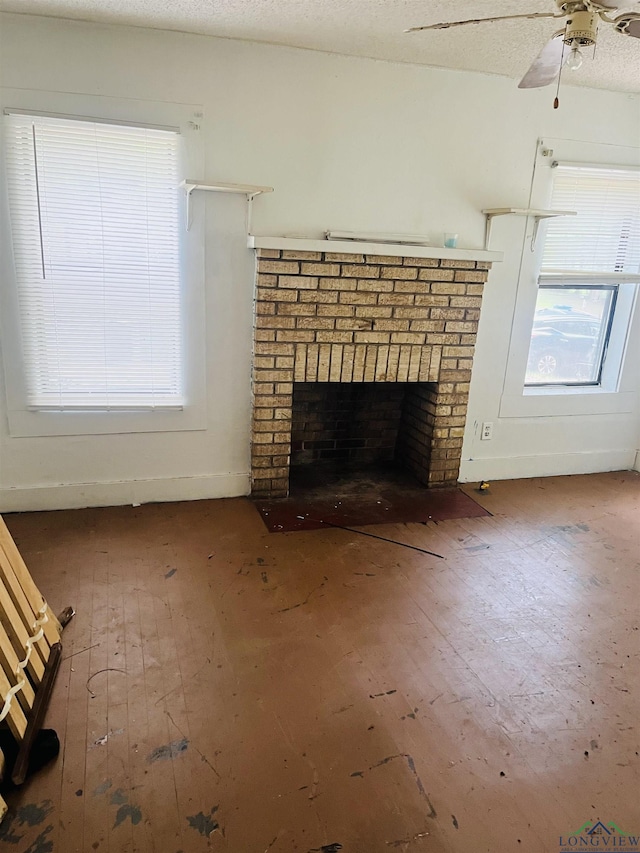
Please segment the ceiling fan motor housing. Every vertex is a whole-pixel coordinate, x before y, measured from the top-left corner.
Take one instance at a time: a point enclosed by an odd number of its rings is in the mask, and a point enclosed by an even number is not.
[[[566,44],[577,43],[582,46],[589,46],[595,44],[597,36],[598,17],[597,13],[589,11],[578,11],[569,15],[566,22],[566,28],[564,38]]]

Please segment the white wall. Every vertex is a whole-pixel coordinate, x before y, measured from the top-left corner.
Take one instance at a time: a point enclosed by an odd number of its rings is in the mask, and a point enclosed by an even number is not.
[[[527,206],[537,137],[544,135],[632,146],[640,143],[640,97],[567,87],[561,94],[561,110],[553,111],[551,90],[522,92],[509,79],[336,56],[286,48],[141,29],[104,26],[3,14],[0,80],[7,87],[203,105],[207,173],[193,178],[273,185],[275,192],[254,202],[254,234],[319,236],[327,229],[426,233],[437,239],[443,231],[458,231],[461,246],[482,247],[484,227],[482,207]],[[0,509],[50,507],[242,494],[248,490],[252,276],[250,254],[244,248],[242,201],[207,199],[208,429],[197,432],[36,438],[10,438],[4,413],[0,412]],[[597,416],[502,419],[498,417],[524,232],[523,220],[505,222],[496,232],[492,247],[505,251],[505,262],[491,272],[482,314],[462,471],[464,479],[587,471],[632,466],[637,448],[639,411]],[[483,421],[494,421],[494,440],[480,443],[475,429]]]

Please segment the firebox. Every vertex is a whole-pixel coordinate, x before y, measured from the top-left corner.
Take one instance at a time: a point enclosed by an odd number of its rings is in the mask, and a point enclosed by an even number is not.
[[[337,466],[354,470],[380,463],[395,463],[411,472],[418,480],[428,485],[431,443],[437,396],[436,383],[293,383],[291,470],[314,464],[315,468]]]

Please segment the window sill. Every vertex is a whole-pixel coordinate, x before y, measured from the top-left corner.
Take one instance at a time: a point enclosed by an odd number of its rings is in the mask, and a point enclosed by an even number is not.
[[[26,411],[46,414],[55,413],[75,416],[88,414],[92,416],[98,414],[109,416],[116,414],[123,414],[137,416],[154,413],[183,411],[185,407],[183,403],[172,405],[113,405],[109,406],[99,405],[71,406],[37,405],[29,406]]]
[[[585,385],[553,385],[525,386],[523,390],[523,396],[533,396],[537,397],[560,396],[565,397],[575,395],[599,395],[616,393],[608,390],[597,384]]]
[[[159,409],[144,411],[53,411],[8,410],[9,432],[12,437],[25,437],[91,435],[197,430],[206,429],[206,413],[204,405],[194,405],[175,410]]]
[[[499,416],[506,418],[586,415],[619,414],[633,412],[637,404],[638,392],[614,392],[598,387],[565,387],[526,388],[521,395],[504,395],[501,400]]]

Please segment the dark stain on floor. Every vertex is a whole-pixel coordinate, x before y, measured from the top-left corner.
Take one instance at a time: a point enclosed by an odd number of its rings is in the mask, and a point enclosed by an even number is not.
[[[23,853],[52,853],[54,847],[54,842],[46,838],[53,829],[53,825],[50,824],[44,829]]]
[[[205,815],[202,811],[193,816],[188,816],[187,819],[189,826],[196,830],[201,835],[204,837],[209,837],[213,832],[219,828],[219,822],[213,818],[218,810],[219,806],[214,806],[211,810],[209,815]]]
[[[52,800],[45,800],[38,804],[27,804],[17,809],[16,816],[20,824],[25,824],[31,827],[41,824],[53,809]]]
[[[112,780],[106,780],[103,782],[94,789],[93,794],[95,796],[99,796],[105,793],[112,785]]]
[[[146,760],[150,763],[160,760],[168,760],[173,759],[187,750],[189,742],[187,738],[183,738],[161,746],[154,749]]]
[[[137,806],[130,804],[127,793],[120,787],[110,793],[109,801],[110,805],[118,806],[113,827],[115,829],[129,819],[134,826],[141,822],[142,818],[142,814],[141,809]],[[98,796],[106,793],[112,786],[111,780],[106,780],[95,788],[93,792],[94,796]],[[94,850],[100,843],[94,842]]]
[[[129,803],[122,804],[116,813],[116,817],[113,828],[114,829],[126,821],[129,817],[133,826],[137,825],[142,819],[142,814],[139,807],[130,805]]]
[[[119,788],[111,794],[110,801],[111,805],[121,805],[127,803],[128,799],[126,795],[123,790]]]
[[[323,528],[326,523],[337,526],[361,526],[375,524],[425,522],[449,519],[488,516],[492,514],[458,488],[429,490],[408,473],[393,463],[377,463],[373,465],[346,465],[342,459],[337,465],[332,463],[291,467],[290,497],[271,500],[259,500],[254,504],[270,534]]]
[[[0,826],[0,841],[10,844],[18,844],[24,839],[24,833],[23,828],[40,826],[53,810],[52,800],[46,799],[39,803],[31,803],[14,809],[10,808],[4,820]],[[38,844],[33,850],[24,851],[24,853],[47,853],[48,848],[41,845],[51,843],[46,841],[46,836],[54,827],[48,826],[38,837],[31,846]]]

